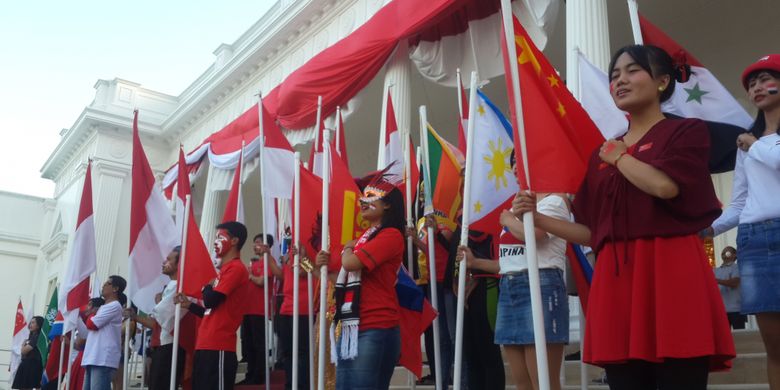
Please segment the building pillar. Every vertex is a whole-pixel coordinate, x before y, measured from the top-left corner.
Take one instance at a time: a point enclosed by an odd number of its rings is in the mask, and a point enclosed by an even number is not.
[[[566,57],[567,61],[566,70],[567,85],[576,97],[580,95],[577,89],[579,85],[577,63],[577,49],[581,52],[598,68],[606,71],[611,54],[609,39],[607,0],[567,0],[566,5]]]
[[[119,267],[127,263],[125,257],[114,262],[114,247],[120,243],[125,243],[125,254],[128,250],[127,238],[117,239],[117,229],[123,195],[129,204],[128,194],[124,189],[125,180],[129,175],[129,167],[101,159],[94,159],[93,164],[94,169],[93,180],[93,189],[94,215],[97,264],[93,286],[99,288],[109,275],[120,273],[116,268],[112,269],[112,265]]]
[[[205,189],[203,205],[199,227],[203,238],[208,245],[213,242],[215,235],[215,226],[221,222],[222,212],[226,201],[225,196],[225,191],[221,191],[215,183],[215,168],[209,163],[208,176]]]
[[[379,144],[377,165],[377,169],[383,169],[386,165],[384,153],[384,142],[386,131],[386,97],[389,89],[392,99],[398,127],[403,143],[411,129],[411,66],[409,58],[408,40],[402,39],[398,44],[396,49],[391,58],[386,66],[382,99],[382,108]]]

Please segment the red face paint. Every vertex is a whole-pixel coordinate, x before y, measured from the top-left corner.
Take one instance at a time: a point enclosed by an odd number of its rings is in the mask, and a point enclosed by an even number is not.
[[[778,93],[778,85],[775,83],[768,83],[766,87],[767,89],[768,94],[773,95],[779,94]]]
[[[214,244],[215,253],[217,257],[221,257],[226,254],[232,249],[233,245],[229,233],[224,229],[218,229],[216,237]]]

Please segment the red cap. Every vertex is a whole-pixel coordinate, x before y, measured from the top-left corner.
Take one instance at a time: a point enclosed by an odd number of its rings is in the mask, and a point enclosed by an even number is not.
[[[760,58],[754,63],[748,66],[743,72],[741,78],[743,86],[747,91],[748,88],[748,76],[756,71],[761,70],[771,70],[780,73],[780,54],[770,54]]]

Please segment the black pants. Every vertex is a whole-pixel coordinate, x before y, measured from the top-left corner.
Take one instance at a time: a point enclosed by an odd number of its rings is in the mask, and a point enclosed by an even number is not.
[[[249,383],[259,384],[265,382],[265,366],[266,362],[265,339],[265,317],[258,315],[245,315],[241,326],[242,348],[242,356],[246,358],[247,368],[246,378]]]
[[[168,344],[157,347],[155,347],[151,357],[152,359],[150,371],[149,386],[150,390],[162,390],[170,388],[170,381],[173,345]],[[185,364],[185,350],[179,346],[178,351],[176,373],[176,387],[178,388]]]
[[[285,390],[292,390],[292,360],[293,350],[292,346],[293,342],[293,317],[288,315],[278,315],[280,341],[282,345],[280,359],[282,362],[286,375]],[[309,335],[308,328],[308,316],[299,316],[298,349],[298,390],[309,389],[309,346],[308,339]]]
[[[727,313],[728,319],[732,329],[745,329],[745,325],[747,321],[747,315],[744,315],[738,312],[730,312],[732,313]]]
[[[608,384],[611,390],[706,390],[707,386],[709,362],[707,356],[698,358],[678,359],[667,359],[662,363],[654,363],[638,360],[632,360],[625,364],[605,365]]]
[[[205,350],[196,350],[194,357],[192,381],[193,385],[193,390],[232,390],[234,386],[238,362],[235,352],[227,351]]]
[[[504,366],[500,346],[494,343],[494,332],[488,320],[488,289],[497,296],[498,290],[497,279],[477,278],[477,284],[466,302],[467,308],[464,313],[464,333],[463,337],[464,357],[467,369],[468,389],[490,390],[505,389],[505,377]]]

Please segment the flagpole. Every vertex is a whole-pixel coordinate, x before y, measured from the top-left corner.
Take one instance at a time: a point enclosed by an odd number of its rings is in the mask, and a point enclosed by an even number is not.
[[[378,146],[377,165],[377,170],[383,169],[386,166],[385,161],[386,158],[385,153],[385,146],[384,141],[386,137],[387,110],[388,98],[387,98],[389,93],[390,85],[385,85],[383,89],[381,114],[380,115],[380,130]]]
[[[528,212],[523,214],[523,223],[528,263],[528,271],[531,300],[535,350],[536,354],[539,390],[550,390],[550,383],[542,304],[533,213]],[[516,60],[517,56],[515,47],[513,15],[509,0],[501,0],[501,4],[504,36],[506,44],[507,56],[510,60],[509,65],[514,106],[517,128],[514,133],[520,138],[521,154],[526,183],[520,183],[521,187],[527,185],[526,191],[530,191],[530,178],[528,164],[528,157],[526,143],[518,67]]]
[[[462,120],[463,116],[463,105],[462,98],[463,100],[462,91],[462,87],[461,89],[462,84],[461,73],[460,68],[457,68],[456,72],[457,86],[457,96],[458,102],[459,116],[459,120],[463,121]]]
[[[187,235],[191,204],[191,194],[185,195],[185,202],[184,217],[181,240],[181,251],[179,255],[179,264],[177,286],[177,292],[181,294],[183,290],[184,272],[184,268],[186,260],[187,244]],[[169,386],[170,390],[176,390],[176,372],[180,331],[181,307],[181,303],[175,304],[174,323],[174,331],[172,345],[171,371]]]
[[[244,159],[245,145],[246,143],[242,136],[241,150],[240,151],[239,161],[236,169],[238,170],[239,175],[237,192],[236,213],[235,220],[240,222],[245,223],[245,217],[243,207],[242,189],[244,177],[244,166],[245,162]],[[239,221],[239,216],[244,220],[244,221]]]
[[[265,189],[264,153],[265,146],[263,109],[262,102],[262,92],[258,92],[258,109],[259,131],[259,164],[261,195],[261,215],[263,216],[261,224],[263,246],[268,246],[267,234],[266,217],[266,212],[274,212],[266,209],[266,196],[262,193]],[[264,325],[265,332],[264,337],[265,365],[264,369],[265,373],[265,388],[270,390],[270,367],[269,356],[270,344],[268,335],[270,321],[269,298],[269,281],[268,277],[269,269],[269,255],[267,252],[263,254],[263,289]]]
[[[326,331],[327,294],[328,278],[328,267],[323,265],[320,269],[319,314],[320,312],[319,331],[318,354],[317,390],[325,390],[325,372],[326,346],[325,342],[327,338]],[[322,217],[321,240],[321,250],[328,252],[330,251],[329,231],[329,217],[330,173],[331,161],[329,138],[329,133],[324,131],[322,145],[323,149],[322,190]],[[338,108],[337,110],[337,124],[338,122]]]
[[[430,165],[427,135],[427,111],[426,106],[420,106],[419,110],[421,143],[423,148],[423,164],[424,172],[425,208],[424,213],[426,216],[433,215],[432,196],[433,189],[431,188]],[[433,227],[427,227],[429,283],[431,294],[432,307],[438,312],[438,300],[435,251],[434,231]],[[437,315],[433,322],[434,354],[435,386],[436,390],[442,390],[442,372],[441,357],[439,315]]]
[[[146,352],[145,343],[145,331],[146,331],[145,327],[141,324],[141,339],[142,361],[141,368],[142,366],[141,375],[141,390],[145,389],[145,370],[146,366],[145,365]],[[172,201],[174,198],[172,195]]]
[[[640,45],[644,44],[640,25],[638,9],[638,5],[636,0],[627,0],[630,19],[631,22],[632,32],[635,44]]]
[[[338,105],[336,109],[335,126],[335,144],[336,152],[341,158],[342,152],[340,144],[342,135],[341,122],[341,109]]]
[[[407,139],[403,148],[402,148],[404,155],[405,186],[406,192],[406,211],[407,227],[414,229],[414,221],[412,211],[413,204],[412,195],[412,185],[410,153],[411,153],[411,134],[407,129]],[[413,255],[414,254],[413,241],[412,237],[407,237],[407,269],[413,277]]]
[[[308,326],[308,355],[309,363],[308,367],[309,373],[309,386],[310,390],[315,390],[315,381],[314,383],[315,373],[314,356],[315,352],[313,347],[314,345],[314,303],[313,272],[307,272],[308,316],[307,320]],[[318,98],[317,121],[317,133],[319,136],[319,127],[322,121],[322,98],[321,94]],[[323,125],[322,132],[323,138],[316,141],[325,144],[325,137],[326,130]],[[321,228],[324,235],[327,231],[325,228],[327,221],[323,218],[321,224]],[[321,173],[330,168],[322,163],[321,163]],[[315,166],[309,168],[315,173]],[[316,158],[311,161],[316,165]],[[323,156],[324,154],[324,146],[323,148]],[[311,255],[316,256],[316,254]]]
[[[65,379],[65,375],[63,372],[63,359],[65,347],[61,345],[64,342],[64,333],[60,335],[61,339],[61,344],[59,356],[58,369],[58,383],[61,384],[59,381],[64,381]],[[63,326],[64,328],[64,323]]]
[[[74,330],[70,330],[71,335],[69,339],[67,357],[67,364],[68,370],[65,376],[65,389],[70,390],[71,386],[71,382],[72,364],[70,357],[73,348],[74,334]],[[61,339],[61,346],[63,341],[65,339]]]
[[[292,389],[299,389],[298,384],[298,365],[299,355],[298,351],[299,337],[299,287],[300,279],[299,275],[300,263],[300,165],[300,153],[296,151],[294,155],[294,192],[293,196],[294,200],[294,235],[293,240],[296,250],[293,261],[292,275],[293,277],[293,299],[292,360]]]

